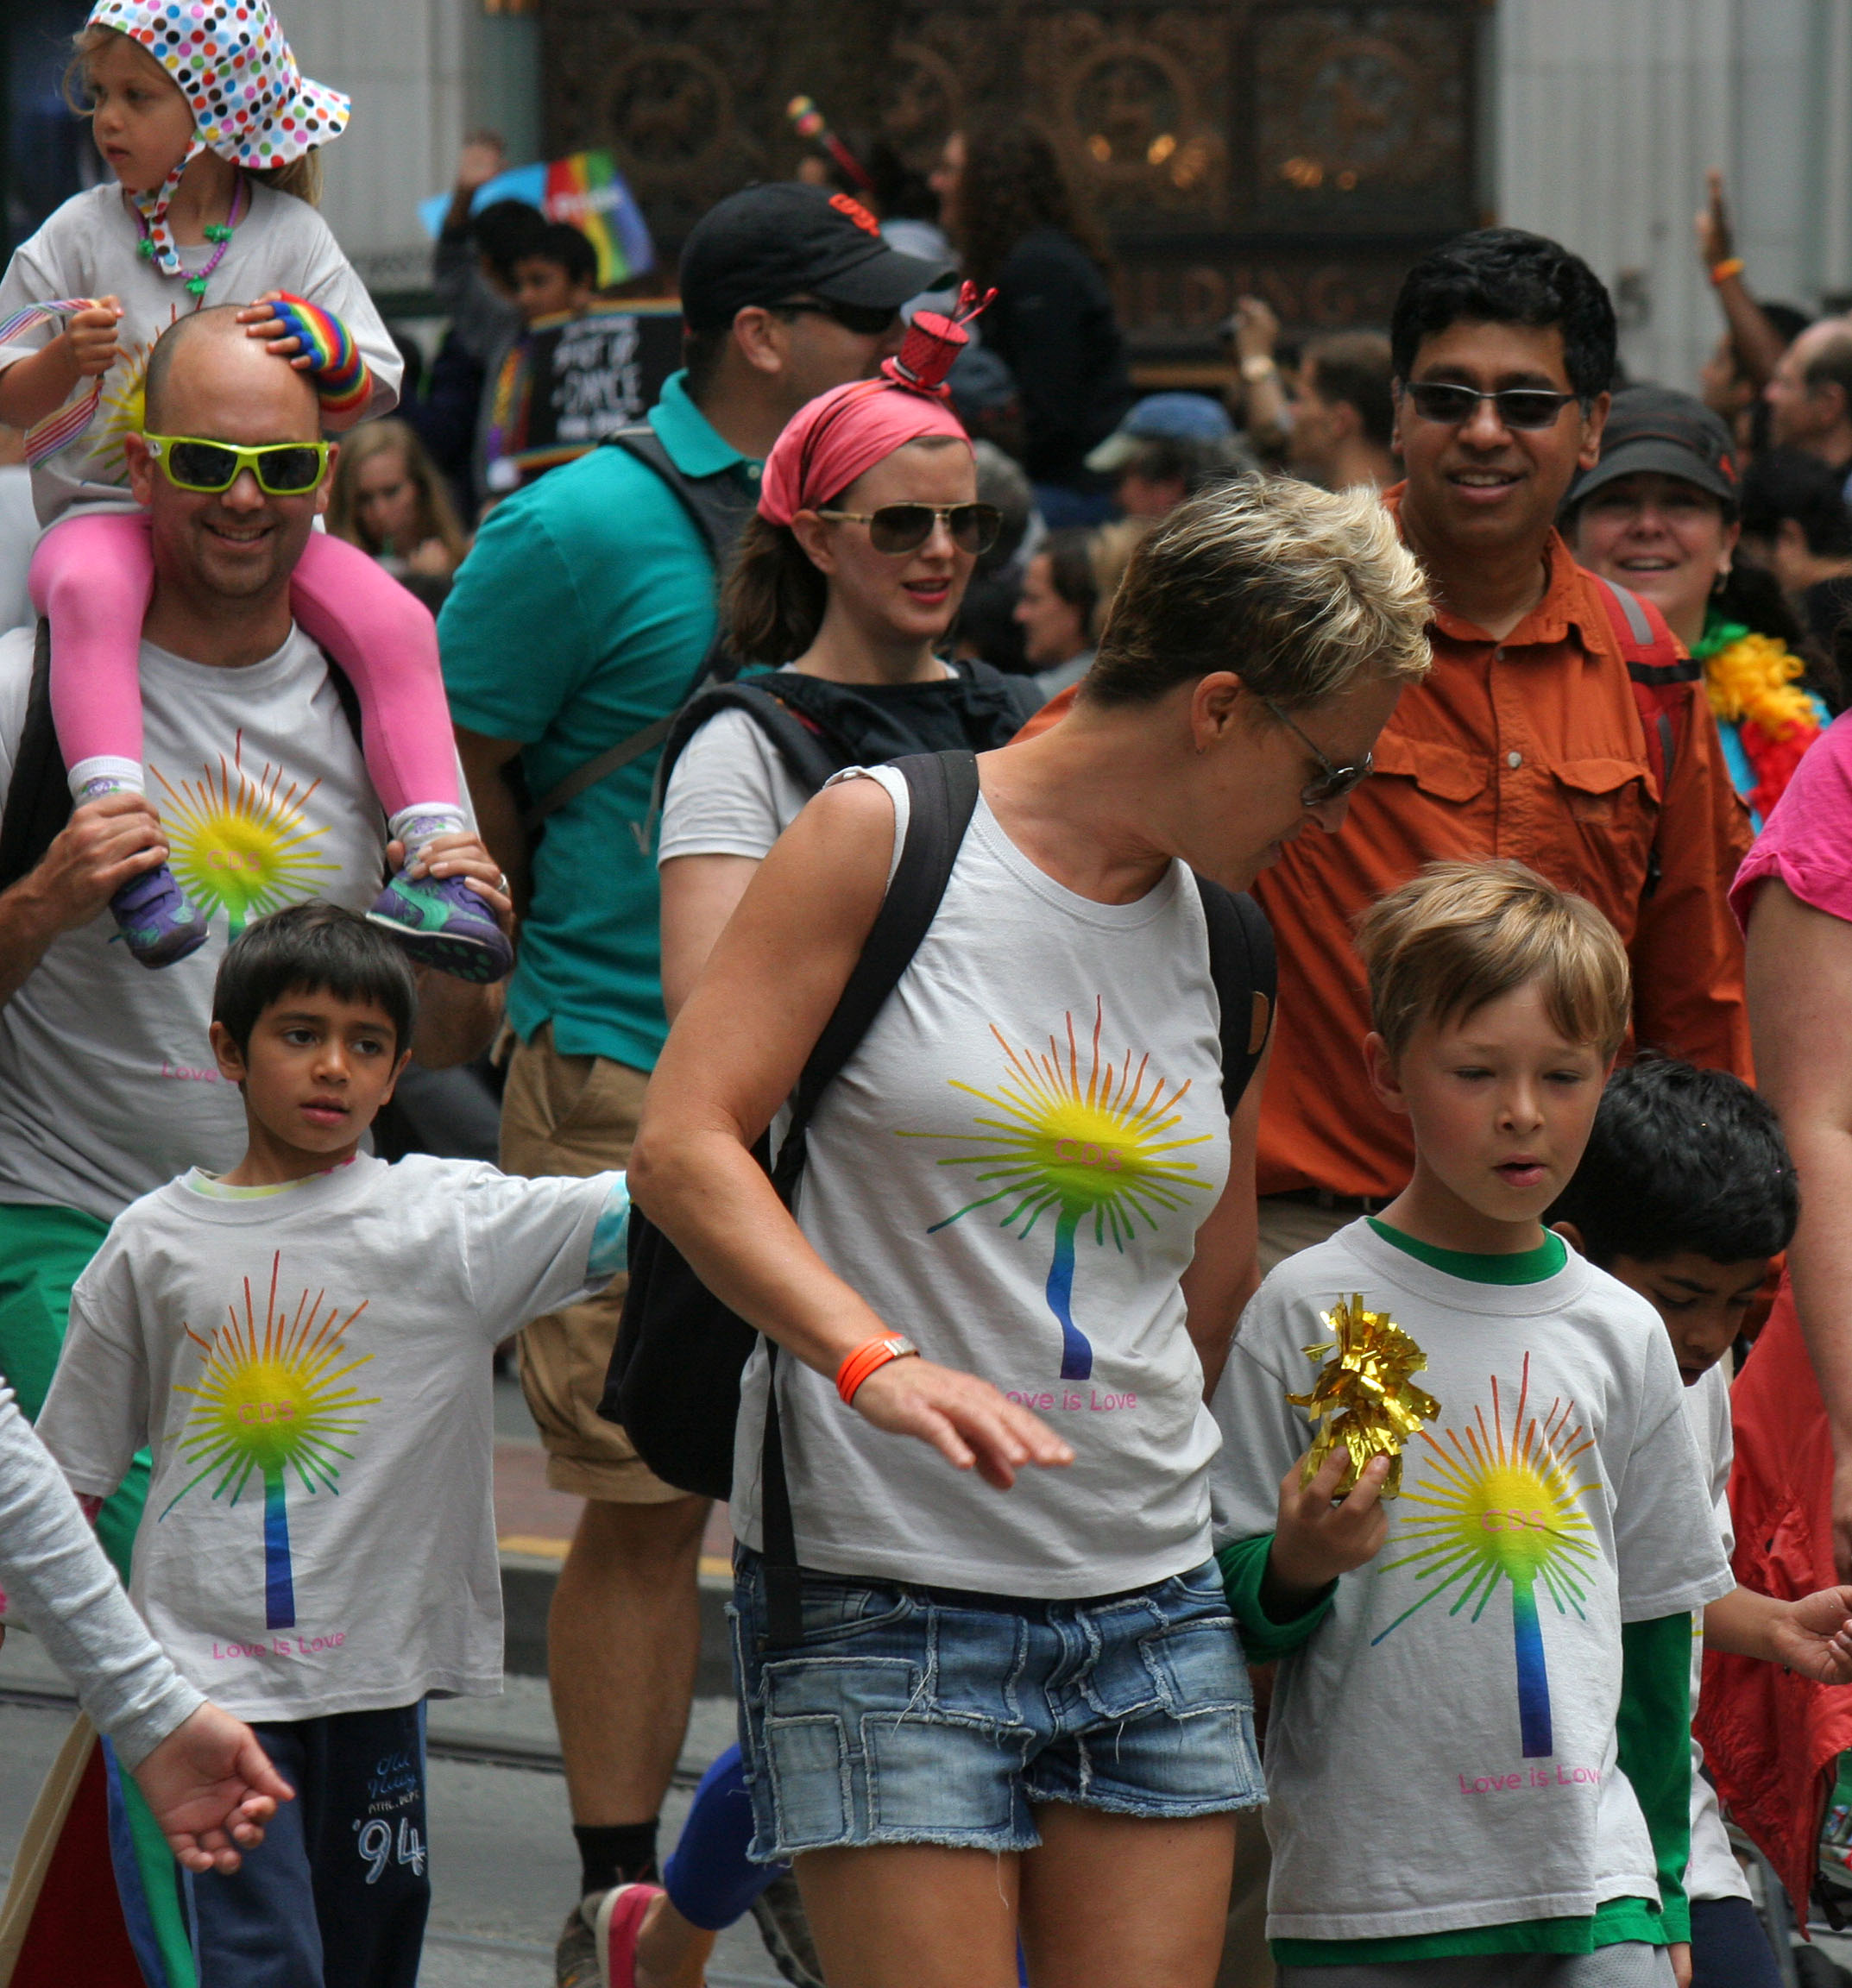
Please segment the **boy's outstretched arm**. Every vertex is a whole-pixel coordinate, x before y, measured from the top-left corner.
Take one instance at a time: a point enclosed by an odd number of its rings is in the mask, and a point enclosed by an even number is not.
[[[1644,1816],[1654,1849],[1662,1920],[1669,1945],[1690,1941],[1690,1912],[1683,1880],[1690,1857],[1691,1743],[1690,1729],[1691,1619],[1688,1611],[1622,1625],[1622,1679],[1617,1723],[1617,1764],[1631,1784]]]
[[[1705,1647],[1775,1664],[1824,1684],[1852,1683],[1852,1587],[1833,1587],[1786,1602],[1738,1586],[1729,1595],[1707,1605],[1703,1615]]]

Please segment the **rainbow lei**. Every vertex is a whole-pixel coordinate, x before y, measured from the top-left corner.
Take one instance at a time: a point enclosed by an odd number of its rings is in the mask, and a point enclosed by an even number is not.
[[[1334,1340],[1304,1349],[1309,1360],[1326,1360],[1312,1390],[1304,1396],[1288,1393],[1288,1402],[1308,1410],[1313,1420],[1322,1424],[1305,1462],[1301,1482],[1308,1486],[1333,1449],[1346,1449],[1350,1460],[1338,1489],[1340,1497],[1352,1488],[1363,1469],[1374,1456],[1386,1455],[1392,1460],[1380,1494],[1384,1500],[1398,1495],[1401,1487],[1401,1452],[1406,1442],[1440,1412],[1439,1403],[1411,1379],[1427,1366],[1426,1356],[1417,1343],[1384,1312],[1368,1311],[1358,1293],[1339,1302],[1320,1318]]]
[[[312,362],[309,369],[324,415],[343,415],[364,408],[372,393],[371,376],[356,342],[339,318],[304,299],[285,293],[269,306],[283,326],[285,336],[294,336]]]
[[[1765,821],[1780,797],[1799,761],[1820,732],[1819,716],[1812,699],[1798,683],[1805,665],[1776,638],[1753,632],[1742,624],[1710,620],[1691,653],[1704,665],[1709,703],[1718,722],[1736,722],[1742,747],[1758,783],[1748,798],[1749,807]]]

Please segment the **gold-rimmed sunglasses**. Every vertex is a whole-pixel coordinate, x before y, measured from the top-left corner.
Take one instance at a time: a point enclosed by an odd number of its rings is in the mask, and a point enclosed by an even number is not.
[[[980,555],[996,544],[1002,528],[1002,513],[996,506],[975,501],[952,505],[895,503],[879,506],[872,514],[854,513],[835,509],[820,509],[816,515],[828,521],[866,524],[872,549],[885,555],[899,556],[915,552],[929,539],[938,521],[943,519],[958,550]]]

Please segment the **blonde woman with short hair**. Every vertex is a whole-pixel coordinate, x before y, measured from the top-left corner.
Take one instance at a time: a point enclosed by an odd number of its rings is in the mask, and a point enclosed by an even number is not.
[[[1253,1159],[1259,1082],[1225,1110],[1219,1013],[1199,876],[1236,892],[1308,824],[1334,833],[1402,687],[1426,668],[1427,604],[1418,569],[1375,500],[1251,479],[1186,503],[1138,549],[1071,715],[1037,737],[977,757],[980,796],[935,918],[902,979],[816,1110],[793,1216],[751,1153],[796,1082],[873,924],[909,806],[906,781],[887,767],[845,774],[816,797],[764,860],[678,1016],[652,1082],[633,1160],[633,1191],[715,1294],[777,1343],[779,1415],[803,1592],[803,1645],[769,1651],[759,1466],[768,1375],[763,1343],[744,1375],[732,1509],[738,1537],[736,1649],[756,1857],[792,1857],[828,1979],[847,1988],[1010,1988],[1019,1933],[1033,1976],[1074,1988],[1209,1988],[1221,1946],[1238,1812],[1261,1799],[1248,1683],[1209,1547],[1207,1473],[1217,1438],[1205,1404],[1257,1276]]]

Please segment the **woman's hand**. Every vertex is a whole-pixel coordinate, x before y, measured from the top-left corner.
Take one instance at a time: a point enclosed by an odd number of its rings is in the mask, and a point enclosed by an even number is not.
[[[1232,342],[1239,359],[1275,357],[1280,330],[1279,318],[1262,299],[1244,295],[1238,299],[1232,318]]]
[[[278,1803],[293,1799],[293,1791],[276,1771],[250,1727],[209,1702],[200,1706],[148,1755],[133,1774],[177,1860],[194,1873],[236,1872],[242,1852],[258,1846]]]
[[[1699,255],[1707,271],[1730,259],[1734,254],[1732,233],[1725,200],[1722,172],[1713,167],[1706,173],[1707,203],[1695,217]]]
[[[1781,1604],[1780,1612],[1771,1620],[1767,1631],[1772,1658],[1793,1671],[1822,1683],[1842,1685],[1852,1681],[1852,1588],[1834,1587]]]
[[[1009,1489],[1022,1466],[1059,1467],[1072,1462],[1074,1450],[1035,1415],[1012,1402],[991,1384],[973,1375],[911,1356],[887,1361],[855,1389],[853,1407],[877,1427],[929,1443],[960,1470],[975,1468],[985,1481],[1001,1491]]]
[[[433,537],[422,542],[406,559],[406,571],[426,577],[443,580],[452,577],[456,563],[448,548],[442,539]]]
[[[60,339],[67,348],[70,365],[78,379],[96,377],[106,373],[120,355],[116,333],[123,311],[118,299],[110,295],[70,316]]]
[[[1379,1496],[1390,1464],[1388,1456],[1373,1456],[1341,1503],[1332,1503],[1350,1457],[1341,1447],[1329,1454],[1308,1486],[1301,1482],[1304,1459],[1295,1462],[1281,1482],[1275,1540],[1269,1557],[1268,1576],[1288,1601],[1302,1604],[1343,1574],[1367,1563],[1383,1547],[1389,1523]]]

